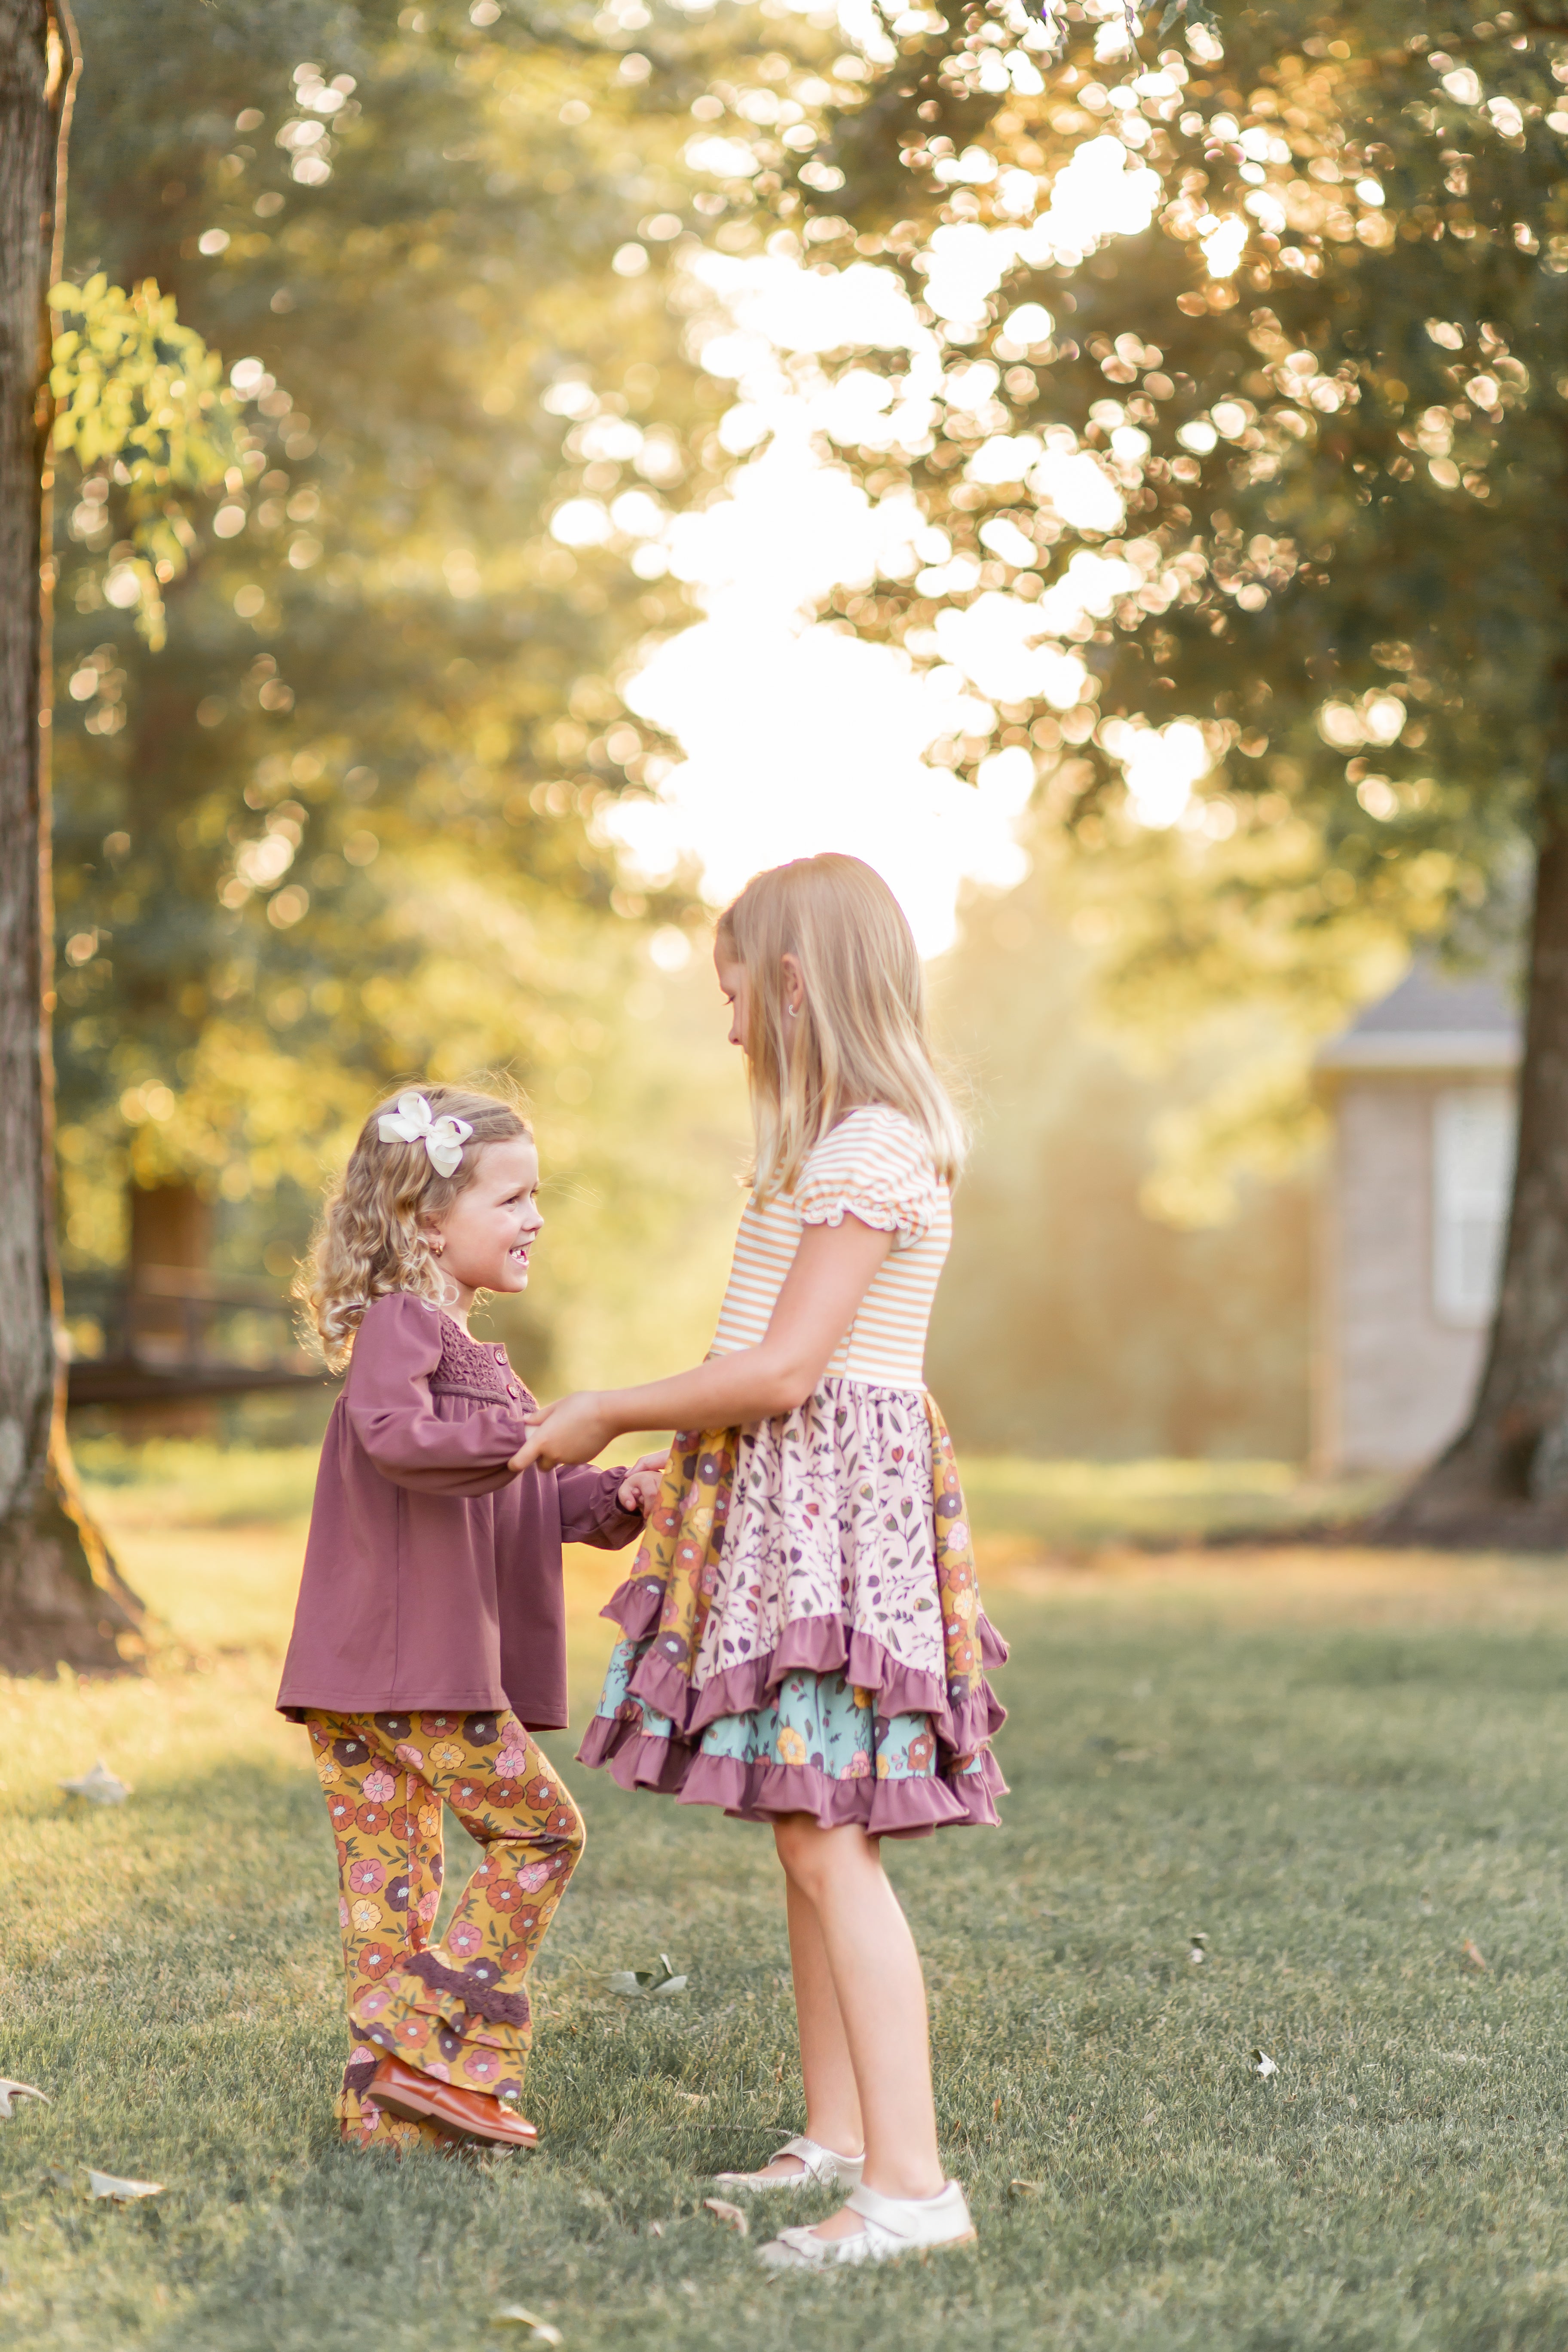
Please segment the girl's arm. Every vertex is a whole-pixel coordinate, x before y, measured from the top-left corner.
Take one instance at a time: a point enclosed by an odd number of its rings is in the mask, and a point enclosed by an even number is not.
[[[561,1468],[555,1477],[563,1542],[583,1544],[604,1549],[620,1549],[641,1534],[645,1518],[638,1488],[633,1486],[632,1474],[574,1465]],[[629,1489],[634,1498],[629,1502],[623,1500]]]
[[[510,1466],[592,1460],[615,1436],[635,1429],[721,1429],[793,1411],[813,1393],[896,1238],[894,1232],[872,1229],[848,1211],[838,1224],[806,1225],[763,1340],[758,1345],[710,1359],[691,1370],[630,1389],[575,1393],[545,1409]]]
[[[482,1407],[462,1419],[444,1422],[436,1412],[427,1381],[441,1360],[441,1310],[407,1294],[394,1294],[375,1301],[366,1312],[356,1339],[343,1401],[345,1413],[375,1468],[395,1484],[419,1492],[471,1496],[488,1494],[510,1485],[514,1475],[510,1460],[529,1420],[524,1402]]]

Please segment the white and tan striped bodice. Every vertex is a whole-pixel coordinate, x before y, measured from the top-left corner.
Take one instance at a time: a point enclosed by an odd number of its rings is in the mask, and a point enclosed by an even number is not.
[[[746,1204],[710,1355],[729,1353],[761,1342],[806,1223],[839,1223],[847,1213],[876,1229],[895,1233],[893,1245],[826,1368],[826,1374],[877,1385],[922,1389],[924,1350],[933,1297],[952,1239],[951,1193],[936,1169],[924,1136],[904,1115],[885,1106],[868,1106],[849,1112],[812,1150],[793,1192]]]

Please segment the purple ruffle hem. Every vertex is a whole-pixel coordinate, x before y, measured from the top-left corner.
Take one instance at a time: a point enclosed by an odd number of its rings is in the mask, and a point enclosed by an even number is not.
[[[638,1718],[595,1717],[578,1751],[578,1760],[592,1768],[607,1767],[618,1786],[674,1795],[679,1802],[719,1805],[732,1817],[763,1822],[806,1811],[825,1828],[856,1822],[876,1835],[918,1836],[943,1825],[1001,1826],[994,1801],[1007,1788],[988,1744],[1006,1717],[988,1682],[950,1694],[940,1676],[901,1665],[874,1636],[847,1630],[839,1618],[816,1617],[786,1623],[773,1650],[727,1670],[697,1691],[675,1660],[650,1645],[635,1666],[627,1688],[646,1708],[672,1721],[671,1738],[642,1731]],[[872,1777],[837,1780],[818,1769],[703,1754],[700,1735],[711,1722],[760,1708],[792,1672],[843,1674],[853,1686],[874,1693],[880,1717],[923,1713],[932,1725],[942,1759],[979,1756],[977,1769],[894,1780]],[[602,1612],[633,1644],[650,1641],[658,1633],[664,1587],[654,1578],[633,1578],[620,1586]],[[982,1612],[976,1628],[982,1663],[988,1669],[1005,1663],[1007,1647]]]
[[[953,1695],[939,1675],[902,1665],[875,1637],[856,1630],[847,1633],[839,1617],[813,1617],[786,1622],[773,1650],[724,1671],[696,1690],[677,1661],[651,1646],[636,1665],[628,1687],[650,1710],[665,1716],[693,1742],[706,1726],[721,1717],[751,1712],[764,1703],[792,1672],[844,1674],[851,1685],[875,1694],[880,1717],[921,1713],[928,1716],[942,1749],[970,1756],[994,1738],[1007,1717],[987,1681]],[[599,1613],[620,1626],[625,1639],[636,1643],[656,1635],[663,1594],[658,1581],[645,1577],[623,1582]],[[982,1664],[991,1670],[1005,1664],[1008,1649],[982,1611],[976,1627]]]
[[[764,1823],[805,1811],[824,1828],[858,1824],[875,1836],[917,1837],[946,1825],[1001,1826],[994,1801],[1007,1788],[993,1754],[984,1750],[977,1769],[951,1777],[836,1779],[817,1768],[706,1755],[688,1742],[648,1735],[628,1719],[595,1717],[577,1752],[577,1760],[591,1768],[608,1767],[612,1780],[629,1793],[643,1790],[674,1796],[679,1803],[717,1805],[732,1818]]]

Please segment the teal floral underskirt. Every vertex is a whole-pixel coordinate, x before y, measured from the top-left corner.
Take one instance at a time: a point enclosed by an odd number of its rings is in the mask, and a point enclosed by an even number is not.
[[[854,1823],[883,1834],[918,1834],[948,1820],[966,1818],[969,1808],[937,1778],[937,1737],[926,1712],[879,1716],[875,1693],[854,1686],[843,1672],[790,1671],[755,1708],[714,1719],[689,1744],[668,1718],[631,1694],[630,1681],[647,1643],[623,1639],[612,1653],[597,1709],[582,1752],[584,1761],[609,1761],[622,1785],[663,1790],[687,1802],[718,1805],[735,1818],[763,1822],[804,1812],[827,1827]],[[980,1804],[986,1781],[984,1753],[966,1768],[977,1777],[972,1801]]]

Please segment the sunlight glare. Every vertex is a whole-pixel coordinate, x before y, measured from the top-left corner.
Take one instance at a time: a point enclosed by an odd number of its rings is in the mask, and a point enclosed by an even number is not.
[[[631,559],[645,578],[666,563],[707,616],[656,647],[622,688],[628,707],[678,740],[685,755],[659,774],[656,798],[621,800],[596,820],[635,887],[689,872],[711,903],[723,903],[761,866],[835,846],[867,857],[898,892],[927,954],[953,938],[956,898],[965,878],[1005,889],[1027,871],[1018,835],[1036,782],[1035,754],[1019,740],[994,749],[998,704],[1073,709],[1091,700],[1087,667],[1068,640],[1143,587],[1143,573],[1121,556],[1079,548],[1053,586],[1032,601],[979,583],[979,562],[926,524],[907,491],[873,501],[848,472],[823,462],[823,445],[918,450],[948,410],[983,416],[999,389],[995,364],[952,352],[954,339],[922,322],[898,273],[858,259],[841,270],[808,266],[785,247],[743,259],[704,250],[687,264],[694,348],[706,373],[735,387],[719,435],[740,465],[710,506],[668,518]],[[1146,226],[1158,181],[1112,137],[1089,139],[1058,179],[1034,226],[947,223],[932,235],[924,297],[939,321],[975,321],[1018,258],[1079,257],[1110,236]],[[973,448],[964,471],[980,483],[1026,482],[1041,508],[1079,531],[1110,537],[1123,528],[1129,446],[1104,459],[1058,425],[1039,435],[992,435]],[[1134,813],[1151,825],[1173,823],[1208,759],[1200,731],[1179,721],[1173,728],[1129,730],[1124,761]],[[921,593],[950,598],[910,655],[811,616],[831,594],[918,575]],[[573,500],[557,511],[555,536],[585,546],[604,527],[640,534],[655,515],[622,499],[610,515],[597,501]],[[1016,524],[991,523],[984,544],[1017,569],[1031,565],[1035,544]],[[1008,320],[1032,346],[1053,331],[1048,312],[1026,304]],[[832,375],[820,358],[849,348],[889,357]],[[973,788],[944,765],[958,742],[978,764]]]
[[[1100,741],[1123,768],[1131,813],[1138,824],[1152,830],[1165,830],[1177,823],[1191,802],[1193,787],[1213,764],[1202,729],[1192,719],[1178,719],[1161,729],[1119,720],[1109,720],[1100,730]]]

